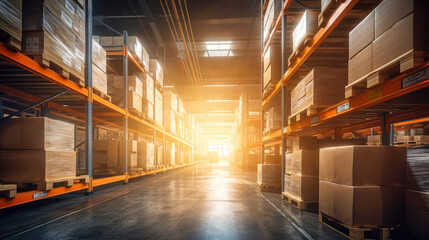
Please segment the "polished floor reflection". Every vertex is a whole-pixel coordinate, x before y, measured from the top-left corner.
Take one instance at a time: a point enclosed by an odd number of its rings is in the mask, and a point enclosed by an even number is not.
[[[98,189],[92,197],[84,197],[81,193],[75,193],[0,211],[0,238],[21,239],[177,239],[347,239],[331,229],[319,223],[317,214],[300,211],[281,201],[279,194],[258,192],[255,182],[256,178],[255,172],[245,171],[225,165],[207,163],[133,181],[126,185],[119,184]]]

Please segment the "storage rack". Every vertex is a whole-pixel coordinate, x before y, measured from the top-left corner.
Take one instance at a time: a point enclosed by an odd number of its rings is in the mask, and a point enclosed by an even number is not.
[[[255,148],[260,147],[261,143],[259,142],[249,143],[248,139],[249,133],[248,127],[256,127],[261,123],[261,118],[257,117],[249,118],[241,124],[235,129],[233,131],[232,136],[231,134],[232,139],[231,143],[232,147],[231,158],[233,164],[247,170],[251,170],[249,164],[249,151]]]
[[[262,113],[270,106],[277,104],[282,106],[282,120],[281,129],[264,137],[261,150],[264,151],[264,147],[282,144],[282,174],[284,173],[285,159],[286,139],[301,136],[309,135],[323,137],[342,138],[344,134],[363,136],[359,134],[372,134],[375,127],[382,133],[382,145],[393,145],[393,138],[395,129],[407,125],[429,122],[429,104],[427,100],[429,83],[429,61],[393,78],[374,88],[365,90],[355,96],[330,106],[313,116],[305,118],[286,126],[286,117],[285,100],[287,96],[286,86],[290,83],[303,65],[313,55],[336,28],[341,25],[348,16],[357,15],[361,20],[365,17],[352,9],[359,4],[359,0],[347,0],[341,1],[328,20],[324,27],[318,28],[314,36],[310,39],[308,44],[294,61],[289,68],[285,68],[287,57],[285,50],[287,29],[287,17],[296,9],[289,9],[293,0],[285,0],[273,29],[264,45],[263,26],[263,20],[269,0],[265,0],[261,5],[261,51],[262,55],[261,64],[262,96],[264,92],[263,75],[263,58],[269,46],[281,35],[282,57],[282,77],[276,84],[274,90],[262,102]],[[412,84],[404,85],[405,81],[413,79]],[[265,160],[262,153],[261,164]],[[282,176],[282,190],[284,186],[284,180]]]
[[[91,64],[92,60],[92,0],[86,0],[86,47],[86,57],[85,66],[88,70],[85,74],[85,88],[51,70],[44,68],[35,61],[22,53],[11,50],[0,42],[0,72],[3,76],[0,82],[0,97],[16,103],[21,106],[32,105],[19,112],[25,112],[29,110],[44,110],[46,115],[63,119],[85,125],[86,133],[86,151],[88,182],[80,183],[75,182],[72,186],[55,187],[51,190],[45,191],[37,190],[20,192],[13,198],[0,198],[0,209],[81,190],[85,190],[87,194],[91,194],[94,187],[121,181],[127,183],[129,179],[192,165],[199,161],[200,156],[205,154],[206,150],[185,140],[165,131],[162,127],[129,112],[126,106],[127,93],[124,97],[124,108],[119,107],[93,92],[91,80],[92,76]],[[163,166],[154,170],[134,174],[130,174],[126,165],[123,174],[108,177],[98,178],[92,178],[92,135],[93,131],[92,120],[96,123],[122,129],[124,133],[125,149],[127,149],[126,142],[128,131],[151,137],[155,140],[162,140],[165,145],[166,140],[177,143],[177,146],[188,151],[191,161],[181,165],[171,166]],[[130,67],[143,72],[146,71],[129,52],[127,46],[127,32],[123,31],[124,41],[123,51],[106,53],[109,56],[122,58],[124,76],[125,92],[127,88],[127,74]],[[0,103],[0,113],[3,113],[3,105]],[[123,151],[126,159],[127,151]],[[155,155],[158,149],[154,148]]]

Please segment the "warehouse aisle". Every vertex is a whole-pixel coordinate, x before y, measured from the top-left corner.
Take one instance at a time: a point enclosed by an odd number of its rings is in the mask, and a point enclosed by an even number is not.
[[[96,190],[93,197],[85,197],[78,193],[49,199],[0,211],[0,239],[9,236],[10,239],[80,239],[84,238],[99,239],[260,239],[346,239],[339,234],[318,222],[318,216],[312,213],[302,212],[283,202],[278,194],[268,193],[261,194],[254,185],[256,172],[248,172],[236,168],[205,163],[152,177],[147,177],[126,185],[111,186]]]

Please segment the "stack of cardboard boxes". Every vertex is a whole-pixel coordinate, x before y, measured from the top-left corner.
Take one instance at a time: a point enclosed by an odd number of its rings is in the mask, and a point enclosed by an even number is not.
[[[106,72],[107,70],[106,55],[106,51],[100,46],[96,40],[92,40],[92,73],[93,71],[92,78],[92,84],[93,88],[97,90],[101,93],[105,95],[107,95],[107,76]]]
[[[144,66],[144,63],[148,61],[147,54],[146,50],[143,47],[139,39],[135,36],[128,36],[128,44],[127,48],[129,52],[141,66]],[[124,49],[124,37],[122,36],[100,36],[99,40],[100,45],[107,51],[123,51]]]
[[[85,14],[83,6],[73,0],[24,0],[22,7],[22,24],[23,36],[22,51],[28,55],[33,57],[36,61],[43,65],[59,71],[64,77],[73,78],[82,82],[84,78],[85,26]]]
[[[419,238],[424,239],[428,236],[429,232],[427,225],[429,221],[429,150],[429,146],[420,146],[422,147],[407,148],[407,180],[406,203],[406,223],[407,227],[410,231],[409,232],[418,236]]]
[[[281,108],[278,106],[274,106],[264,113],[264,121],[266,122],[265,124],[264,135],[267,135],[273,132],[274,131],[279,130],[281,127]]]
[[[9,182],[18,183],[23,182],[36,183],[72,177],[76,177],[75,126],[72,124],[48,118],[40,117],[32,118],[12,118],[0,124],[0,182]]]
[[[427,55],[429,38],[424,25],[419,23],[429,21],[429,2],[417,0],[384,0],[349,34],[349,86],[346,87],[346,98],[354,95],[352,86],[366,79],[366,87],[369,88],[377,85],[398,72],[403,72],[419,64],[423,63],[423,57]],[[399,69],[394,67],[400,65]]]
[[[119,155],[119,150],[120,140],[93,140],[93,169],[97,171],[105,170],[109,169],[110,170],[120,170]]]
[[[405,199],[406,167],[406,148],[382,146],[346,146],[342,147],[325,148],[320,150],[319,193],[319,209],[320,213],[330,217],[350,227],[368,227],[393,226],[400,223],[403,216]]]
[[[317,138],[313,137],[298,137],[293,139],[293,152],[286,157],[285,166],[284,183],[284,187],[283,191],[289,198],[293,198],[297,201],[306,202],[318,202],[318,195],[319,153],[317,143]]]
[[[269,2],[268,3],[265,14],[264,19],[264,41],[266,41],[273,28],[281,10],[283,6],[282,1],[280,0],[264,0]]]
[[[138,153],[138,142],[134,140],[128,140],[127,143],[127,150],[126,148],[127,154],[127,163],[128,171],[137,168],[138,156],[137,151]],[[124,145],[124,141],[123,140],[119,142],[119,164],[121,167],[121,169],[125,169],[125,158],[124,153],[125,149]]]
[[[154,90],[154,81],[150,75],[145,73],[141,73],[137,74],[142,82],[143,87],[142,96],[142,111],[144,118],[145,118],[151,121],[154,121],[154,105],[155,101]]]
[[[135,114],[142,114],[143,87],[143,83],[137,75],[132,76],[128,76],[128,87],[127,91],[128,97],[127,101],[129,102],[127,106],[129,111]],[[113,75],[115,76],[109,78],[110,81],[113,78],[113,88],[111,84],[109,84],[108,89],[109,89],[109,93],[112,97],[112,101],[119,106],[123,108],[124,80],[123,76]]]
[[[15,50],[21,51],[22,27],[22,0],[5,0],[0,2],[0,41],[6,43],[6,45]]]
[[[402,130],[398,131],[398,135],[395,142],[397,144],[408,144],[413,143],[424,144],[428,144],[429,142],[429,128],[425,127],[420,127],[422,128],[417,128],[405,130]]]
[[[171,91],[166,91],[164,96],[165,98],[164,107],[164,125],[166,130],[174,134],[176,134],[176,123],[177,105],[178,107],[177,99],[177,95]]]
[[[263,77],[264,91],[264,96],[272,91],[275,85],[279,81],[280,81],[282,75],[281,60],[281,47],[272,45],[268,47],[267,51],[264,56],[264,70],[263,68],[264,73]]]
[[[141,139],[143,140],[138,141],[137,144],[137,166],[138,168],[142,168],[146,171],[153,169],[155,165],[155,160],[154,162],[155,157],[154,152],[154,144],[151,142]]]

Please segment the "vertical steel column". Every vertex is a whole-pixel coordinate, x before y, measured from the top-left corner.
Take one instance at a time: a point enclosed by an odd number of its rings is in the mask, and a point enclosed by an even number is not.
[[[263,21],[264,21],[262,17],[263,8],[264,4],[264,0],[263,0],[261,0],[261,16],[260,20],[261,26],[260,28],[261,32],[260,34],[261,38],[261,44],[260,48],[261,56],[260,62],[261,62],[260,70],[261,70],[260,76],[261,80],[261,105],[262,107],[262,102],[264,91],[264,65],[262,56],[264,49],[264,34]],[[264,125],[264,111],[261,107],[261,141],[263,137]],[[261,164],[265,163],[264,162],[264,145],[262,141],[261,148]],[[265,1],[269,1],[267,0],[265,0]]]
[[[85,153],[86,157],[87,169],[87,173],[90,179],[88,188],[86,194],[93,194],[92,181],[93,174],[92,171],[92,161],[93,163],[92,148],[93,138],[92,134],[93,130],[92,121],[93,116],[92,95],[92,17],[92,0],[86,0],[85,3],[85,67],[85,86],[88,90],[88,98],[85,102],[85,108],[86,112],[85,117]]]
[[[166,142],[165,133],[163,133],[163,155],[164,167],[166,164]]]
[[[374,136],[375,134],[374,128],[371,128],[371,136]]]
[[[287,112],[285,108],[287,106],[286,102],[287,98],[286,94],[287,94],[286,88],[284,85],[283,77],[280,79],[282,88],[281,93],[281,145],[282,143],[281,152],[281,190],[283,193],[284,185],[285,162],[286,156],[285,158],[286,144],[286,139],[284,138],[285,116]],[[282,53],[281,60],[282,65],[281,67],[282,71],[281,76],[286,72],[286,65],[285,67],[286,58],[285,54],[286,50],[286,45],[287,33],[286,29],[287,19],[284,13],[283,7],[284,5],[284,1],[282,1],[281,30],[281,55]]]
[[[381,125],[380,127],[381,131],[381,135],[382,145],[388,146],[389,144],[390,146],[390,135],[388,131],[385,130],[387,129],[386,122],[386,113],[382,113],[381,116]]]
[[[391,124],[390,129],[390,146],[393,146],[394,144],[394,132],[395,134],[394,128],[394,124]]]
[[[157,146],[157,137],[156,130],[154,127],[153,131],[154,131],[153,137],[154,141],[154,165],[158,166],[157,151],[158,151]]]
[[[3,99],[0,99],[0,119],[4,117],[4,112],[3,108],[4,104]]]
[[[124,86],[123,99],[125,110],[126,110],[126,114],[123,121],[123,127],[124,133],[123,131],[124,154],[124,158],[125,164],[124,162],[125,169],[124,169],[126,177],[125,182],[126,184],[128,181],[128,152],[127,154],[128,146],[128,93],[128,35],[127,30],[123,31],[124,44],[123,65],[123,74]]]

